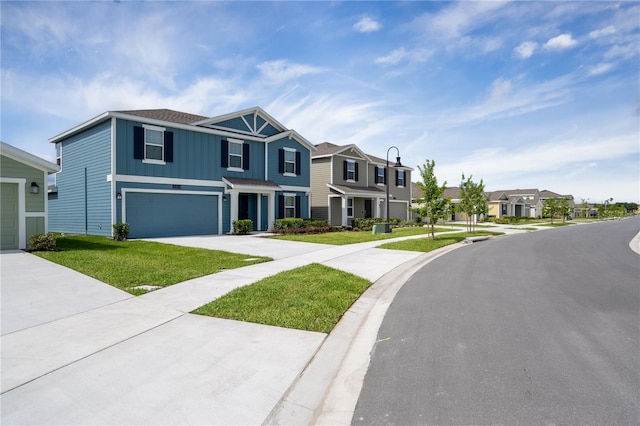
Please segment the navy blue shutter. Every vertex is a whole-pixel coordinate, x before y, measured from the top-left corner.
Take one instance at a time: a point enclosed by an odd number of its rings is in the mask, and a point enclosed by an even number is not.
[[[395,172],[395,185],[398,186],[399,186],[399,170],[396,169]]]
[[[302,217],[301,212],[301,197],[299,196],[295,196],[295,217],[298,218]]]
[[[278,169],[280,174],[284,173],[285,169],[284,163],[285,161],[285,156],[284,149],[280,149],[278,150],[279,160],[279,169]]]
[[[134,159],[144,159],[144,127],[135,126],[133,129],[134,135]]]
[[[387,170],[385,167],[384,171],[384,175],[383,184],[386,184],[387,182]]]
[[[279,219],[284,218],[284,212],[285,206],[284,197],[283,195],[279,195],[278,198],[278,205],[277,218]]]
[[[345,159],[343,162],[343,179],[346,181],[348,177],[348,167],[347,163],[348,163]]]
[[[222,140],[221,143],[221,167],[226,168],[228,167],[228,149],[229,149],[227,140]]]
[[[295,171],[296,175],[300,175],[301,173],[301,153],[297,151],[296,150],[295,161]]]
[[[355,164],[355,181],[358,181],[359,169],[358,165],[359,165],[356,161]]]
[[[165,132],[164,135],[164,142],[165,158],[165,162],[173,162],[173,156],[174,152],[173,147],[173,132]]]
[[[243,169],[245,170],[249,170],[250,168],[250,148],[249,144],[245,143],[244,145],[243,143]]]

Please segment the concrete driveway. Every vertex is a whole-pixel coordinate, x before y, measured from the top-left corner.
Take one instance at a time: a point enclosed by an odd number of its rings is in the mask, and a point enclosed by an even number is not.
[[[327,334],[288,329],[192,315],[187,313],[237,287],[277,273],[315,262],[345,270],[375,281],[397,266],[420,257],[420,253],[382,250],[374,247],[380,242],[340,246],[331,246],[264,239],[257,237],[221,236],[183,239],[181,243],[272,257],[276,260],[194,279],[137,297],[25,252],[4,252],[0,253],[2,302],[1,371],[1,424],[261,424],[267,419],[321,348]],[[335,356],[318,369],[320,378],[312,380],[318,401],[340,361]],[[346,351],[353,335],[335,334],[342,351]],[[330,352],[339,354],[334,343]],[[306,398],[314,391],[304,392]],[[179,243],[172,239],[164,242]]]

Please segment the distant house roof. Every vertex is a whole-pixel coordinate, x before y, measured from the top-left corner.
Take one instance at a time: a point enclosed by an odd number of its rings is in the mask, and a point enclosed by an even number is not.
[[[181,124],[191,124],[209,118],[204,116],[177,111],[169,109],[146,109],[144,110],[132,110],[114,111],[116,112],[124,114],[137,116]]]
[[[386,165],[386,160],[363,152],[356,144],[343,145],[338,145],[328,142],[325,142],[315,145],[317,150],[313,154],[312,158],[324,157],[351,151],[352,150],[358,153],[364,158],[373,164]],[[391,165],[395,165],[395,158],[389,160]],[[401,166],[405,169],[414,170],[407,166]]]
[[[0,141],[0,152],[5,156],[37,169],[48,173],[49,174],[54,173],[59,171],[59,166],[25,151],[2,141]]]

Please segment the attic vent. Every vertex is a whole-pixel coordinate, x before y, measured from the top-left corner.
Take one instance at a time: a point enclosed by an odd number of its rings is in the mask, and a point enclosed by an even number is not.
[[[181,185],[179,184],[173,184],[172,187],[172,189],[181,189]]]

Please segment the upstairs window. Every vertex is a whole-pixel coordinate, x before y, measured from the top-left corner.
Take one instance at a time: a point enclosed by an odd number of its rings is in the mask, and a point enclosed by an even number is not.
[[[396,170],[396,186],[400,187],[404,187],[406,182],[405,171],[403,170]]]
[[[154,164],[163,164],[173,161],[173,132],[168,132],[165,128],[148,125],[144,125],[141,127],[138,126],[134,127],[134,158],[143,160],[143,162]]]
[[[343,178],[345,181],[354,182],[358,181],[358,163],[352,160],[345,160],[343,164]]]
[[[249,170],[250,149],[250,145],[240,140],[234,140],[230,139],[221,141],[221,167],[226,168],[232,171],[244,171]]]
[[[228,167],[241,169],[243,161],[242,153],[243,155],[242,143],[233,142],[229,142],[229,148]]]
[[[386,180],[385,178],[386,176],[386,169],[382,167],[376,167],[376,183],[379,184],[385,184]]]
[[[301,174],[301,153],[291,148],[282,148],[278,150],[279,156],[279,173],[283,174],[286,176],[294,177]]]
[[[63,170],[62,169],[62,144],[59,142],[55,144],[56,158],[56,163],[59,167],[59,171]]]
[[[145,136],[144,140],[145,146],[145,159],[163,161],[164,157],[164,132],[155,129],[145,128]]]

